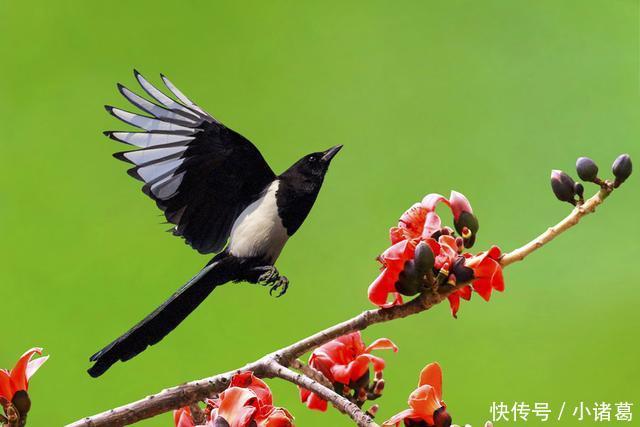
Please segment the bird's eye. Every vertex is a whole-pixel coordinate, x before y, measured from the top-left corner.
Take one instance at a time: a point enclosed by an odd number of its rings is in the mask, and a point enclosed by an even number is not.
[[[313,162],[312,163],[317,161],[317,157],[312,155],[312,157],[311,155],[308,159],[309,162]]]

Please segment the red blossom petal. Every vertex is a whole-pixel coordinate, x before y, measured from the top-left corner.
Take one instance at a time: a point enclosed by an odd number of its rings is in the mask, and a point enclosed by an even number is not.
[[[191,412],[189,407],[183,407],[173,412],[174,423],[176,427],[195,427],[195,424],[192,419]]]
[[[42,348],[32,348],[23,354],[18,361],[12,370],[10,375],[11,381],[12,386],[15,391],[24,390],[28,390],[28,384],[27,369],[32,357],[36,354],[42,355]],[[32,370],[31,375],[36,371]],[[43,363],[45,362],[41,362],[40,365]]]
[[[472,291],[471,287],[467,285],[461,288],[457,291],[461,297],[468,301],[471,299],[472,295]]]
[[[500,260],[499,259],[501,255],[501,249],[497,246],[493,245],[487,252],[487,255],[491,258],[496,260]]]
[[[389,232],[390,236],[390,240],[392,244],[395,244],[403,240],[407,239],[407,237],[405,233],[405,229],[404,229],[400,227],[392,227]]]
[[[441,218],[434,212],[430,212],[426,215],[426,219],[424,224],[424,228],[422,231],[421,235],[423,239],[430,238],[434,233],[442,228]]]
[[[443,405],[440,400],[436,395],[435,389],[430,385],[426,384],[417,388],[409,397],[409,405],[420,418],[428,423],[428,424],[433,425],[433,413]]]
[[[333,381],[331,376],[330,369],[336,362],[332,360],[329,356],[321,354],[319,350],[315,350],[312,354],[309,359],[308,364],[321,372],[331,381]]]
[[[30,361],[27,366],[26,373],[26,378],[28,382],[31,378],[42,365],[49,359],[49,355],[42,357]]]
[[[347,385],[352,381],[354,381],[362,377],[369,369],[369,355],[362,354],[357,356],[354,360],[345,365],[335,365],[331,368],[331,372],[335,380],[336,381],[341,383]]]
[[[398,223],[398,227],[405,230],[405,235],[408,239],[419,237],[424,226],[425,218],[427,211],[420,203],[416,203],[403,213]]]
[[[458,292],[456,291],[451,294],[447,297],[449,301],[452,314],[454,318],[457,318],[457,313],[459,309],[460,305],[460,296]]]
[[[440,249],[435,259],[434,265],[436,269],[440,269],[446,264],[453,265],[458,256],[458,247],[455,240],[452,236],[445,235],[439,237],[438,242]]]
[[[490,280],[485,278],[480,278],[473,281],[472,284],[473,288],[485,301],[489,301],[490,299],[492,289]]]
[[[404,266],[404,262],[413,258],[415,251],[415,242],[408,240],[404,240],[393,245],[383,252],[383,254],[379,257],[383,260],[385,267],[395,267],[401,270]]]
[[[442,390],[442,370],[440,365],[436,362],[426,365],[420,373],[420,377],[418,385],[420,386],[427,385],[431,385],[434,389],[437,398],[441,399],[443,395]]]
[[[0,397],[4,398],[11,403],[11,401],[15,392],[11,384],[10,375],[6,370],[2,369],[0,371]]]
[[[368,288],[368,299],[374,304],[382,308],[386,308],[397,305],[402,304],[403,300],[400,294],[395,291],[395,283],[398,278],[398,272],[391,271],[385,268],[381,273]],[[392,300],[388,302],[389,296],[391,293]]]
[[[503,274],[501,266],[500,268],[496,269],[491,279],[492,285],[492,287],[496,290],[500,292],[503,292],[505,288]]]
[[[309,409],[324,412],[326,411],[328,406],[327,402],[315,394],[304,389],[300,389],[301,397],[304,395],[305,396],[302,400],[306,405]]]
[[[391,349],[395,352],[398,352],[398,347],[390,340],[386,338],[379,338],[372,343],[367,347],[364,350],[365,353],[369,353],[373,350],[386,349]]]
[[[335,342],[342,343],[346,351],[350,352],[351,357],[365,352],[365,345],[360,331],[356,331],[351,333],[343,335],[332,341]]]
[[[452,191],[449,200],[451,209],[454,216],[454,220],[457,220],[462,212],[466,212],[473,213],[471,206],[467,198],[462,194],[456,191]]]
[[[230,387],[220,394],[220,405],[218,411],[217,416],[223,418],[232,427],[244,427],[248,426],[257,410],[258,400],[256,395],[251,389],[236,387]]]
[[[423,207],[424,207],[429,211],[434,211],[438,203],[442,202],[449,205],[449,201],[443,196],[439,194],[435,193],[431,193],[424,197],[421,203]]]
[[[270,411],[266,414],[262,415],[259,420],[256,420],[258,427],[293,427],[293,417],[286,409],[282,408],[271,407]]]
[[[233,376],[229,387],[236,387],[247,388],[254,392],[262,405],[272,405],[273,401],[271,390],[265,382],[254,376],[250,370]]]

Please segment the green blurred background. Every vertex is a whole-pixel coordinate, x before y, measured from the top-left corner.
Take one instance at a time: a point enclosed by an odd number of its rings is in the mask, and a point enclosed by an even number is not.
[[[0,276],[3,325],[0,366],[10,367],[26,348],[42,345],[51,359],[32,381],[30,426],[61,425],[179,383],[231,369],[370,307],[365,291],[379,268],[373,258],[388,246],[387,231],[404,209],[427,193],[458,190],[468,195],[482,224],[477,250],[495,243],[508,251],[526,242],[571,211],[552,196],[547,179],[552,168],[572,171],[576,156],[593,156],[605,172],[619,152],[638,157],[638,1],[627,0],[576,1],[232,2],[193,1],[27,2],[0,0],[0,166]],[[382,336],[394,339],[401,351],[385,355],[387,390],[381,401],[380,421],[403,408],[424,364],[438,360],[444,368],[444,396],[456,423],[479,425],[489,418],[491,401],[549,402],[555,412],[568,402],[561,425],[582,425],[568,413],[579,401],[640,402],[638,242],[638,186],[634,176],[600,211],[538,253],[506,270],[507,290],[485,304],[479,297],[463,304],[457,321],[444,305],[418,316],[370,328],[364,334],[366,342]],[[164,342],[95,381],[86,374],[89,356],[147,314],[208,261],[167,233],[157,210],[111,154],[124,148],[100,135],[102,130],[124,127],[104,112],[103,104],[125,106],[114,85],[119,81],[134,89],[133,66],[156,82],[161,71],[209,112],[256,143],[277,172],[308,152],[343,143],[346,147],[334,161],[316,205],[301,231],[292,239],[276,265],[293,283],[285,299],[272,299],[264,289],[246,284],[222,287]],[[324,415],[303,408],[292,385],[270,380],[277,402],[294,412],[299,426],[351,425],[333,409]],[[167,413],[141,425],[169,426],[172,422]]]

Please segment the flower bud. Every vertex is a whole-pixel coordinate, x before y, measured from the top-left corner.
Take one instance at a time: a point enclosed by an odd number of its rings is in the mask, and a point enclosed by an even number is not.
[[[437,427],[450,427],[452,423],[452,419],[446,410],[444,406],[436,410],[433,414],[434,426]]]
[[[27,414],[31,407],[31,402],[29,396],[27,392],[23,390],[18,390],[14,395],[12,399],[12,404],[18,412],[22,419],[26,418]]]
[[[573,179],[568,175],[564,172],[559,170],[553,170],[551,174],[551,186],[554,193],[557,198],[561,201],[568,202],[575,205],[575,183]]]
[[[576,182],[574,186],[574,190],[576,194],[582,202],[584,199],[584,187],[581,183],[577,182]]]
[[[632,171],[632,164],[630,156],[627,154],[622,154],[615,160],[612,166],[612,171],[615,177],[614,186],[616,188],[624,182],[631,175]]]
[[[416,271],[414,260],[410,260],[405,263],[404,269],[400,273],[398,279],[395,284],[396,291],[403,295],[408,296],[412,296],[417,294],[421,289],[423,285]]]
[[[375,417],[377,413],[379,410],[379,406],[378,404],[374,404],[369,408],[367,412],[369,413],[371,417]]]
[[[458,233],[463,239],[464,247],[470,248],[474,245],[475,241],[476,235],[479,229],[479,224],[477,218],[473,213],[465,211],[461,213],[459,217],[454,222],[455,229]]]
[[[422,277],[429,271],[433,268],[435,260],[434,254],[429,245],[424,242],[419,242],[417,245],[415,250],[414,261],[415,270],[417,274],[417,276]]]
[[[473,269],[465,266],[465,257],[460,256],[455,260],[450,272],[455,275],[456,283],[465,283],[470,282],[474,278],[474,274]]]
[[[597,181],[598,167],[595,162],[591,159],[587,157],[579,157],[576,162],[576,169],[577,173],[581,180],[588,182],[593,182]]]

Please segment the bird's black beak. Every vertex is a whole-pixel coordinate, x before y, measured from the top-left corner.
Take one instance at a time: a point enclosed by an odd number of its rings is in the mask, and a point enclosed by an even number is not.
[[[320,159],[324,162],[330,162],[334,156],[338,153],[343,146],[344,145],[337,145],[333,147],[332,147],[324,152],[322,158]]]

